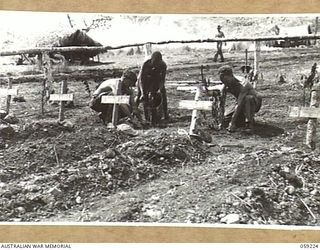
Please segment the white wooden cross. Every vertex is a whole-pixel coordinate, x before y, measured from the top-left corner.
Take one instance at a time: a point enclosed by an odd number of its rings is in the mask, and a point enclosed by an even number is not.
[[[102,104],[113,104],[112,123],[112,124],[115,129],[118,121],[118,114],[119,104],[128,104],[129,106],[130,100],[130,96],[128,95],[120,95],[121,93],[121,82],[120,80],[117,86],[116,87],[116,91],[115,89],[116,95],[114,95],[102,96],[101,101]]]
[[[18,89],[16,88],[12,89],[12,78],[9,78],[8,81],[8,88],[5,89],[5,88],[0,89],[0,96],[5,96],[7,97],[6,104],[6,113],[9,114],[11,100],[11,96],[19,95],[18,94]]]
[[[152,44],[150,43],[146,43],[144,46],[145,57],[144,60],[145,61],[149,59],[150,59],[150,57],[152,53]]]
[[[61,86],[61,94],[52,94],[49,96],[49,100],[52,101],[56,101],[60,102],[59,109],[59,120],[61,123],[64,119],[64,102],[69,101],[73,101],[73,94],[67,94],[67,83],[66,81],[62,81]]]
[[[260,65],[259,63],[261,60],[261,45],[260,41],[254,41],[254,78],[253,87],[256,88],[258,83],[260,86],[263,82],[263,77],[262,73],[260,69]]]
[[[311,94],[310,107],[289,107],[289,117],[300,118],[309,118],[307,125],[306,141],[306,145],[311,149],[315,149],[316,143],[316,137],[317,119],[320,118],[320,109],[318,106],[318,96],[320,89],[320,85],[316,84],[318,85],[314,85],[311,91]]]
[[[198,110],[207,111],[211,111],[212,109],[213,102],[211,101],[203,101],[199,100],[199,96],[200,97],[203,90],[203,86],[180,86],[182,87],[177,87],[177,90],[191,91],[195,91],[196,93],[194,99],[195,100],[183,100],[179,102],[179,109],[185,109],[192,110],[192,115],[190,127],[189,132],[190,135],[195,135],[195,132],[196,122],[198,118]],[[224,86],[225,85],[221,84],[220,85],[210,86],[206,89],[211,90],[216,90],[221,92],[224,91]]]
[[[312,107],[289,107],[289,115],[290,117],[303,118],[320,118],[320,108]]]

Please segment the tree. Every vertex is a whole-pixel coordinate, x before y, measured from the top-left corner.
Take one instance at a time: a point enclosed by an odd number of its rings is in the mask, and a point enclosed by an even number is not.
[[[139,24],[144,23],[150,21],[151,17],[152,16],[145,16],[129,15],[126,15],[121,17],[125,17],[123,18],[130,20],[131,22],[135,24]]]
[[[67,15],[68,21],[72,29],[73,28],[77,28],[87,33],[88,32],[91,30],[101,27],[105,27],[109,28],[110,26],[110,22],[113,18],[110,16],[101,14],[92,16],[91,17],[91,14],[89,18],[83,17],[81,19],[80,25],[76,25],[79,24],[73,19],[71,17],[68,13]],[[80,27],[76,27],[76,26],[81,26],[81,29]]]

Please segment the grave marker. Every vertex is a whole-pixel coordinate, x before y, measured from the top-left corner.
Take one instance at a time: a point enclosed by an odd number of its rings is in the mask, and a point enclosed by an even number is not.
[[[5,96],[7,97],[6,102],[6,113],[9,114],[11,100],[11,96],[16,95],[18,95],[18,89],[12,89],[12,79],[10,76],[8,79],[8,88],[4,89],[0,89],[0,96]]]
[[[53,77],[52,67],[50,57],[48,52],[44,52],[38,55],[39,61],[39,66],[43,71],[43,77],[44,75],[43,82],[43,87],[41,99],[41,113],[44,114],[44,107],[46,100],[47,102],[50,97],[50,94],[53,82],[54,82]]]
[[[307,125],[306,141],[306,145],[310,148],[314,150],[316,145],[316,135],[317,119],[320,118],[320,109],[318,106],[318,91],[320,90],[319,85],[314,85],[314,86],[311,91],[311,94],[310,107],[289,107],[289,117],[300,118],[309,118]]]
[[[129,104],[130,98],[130,96],[124,95],[123,96],[119,95],[114,95],[116,96],[102,96],[101,102],[107,104],[107,103],[110,104],[115,104],[113,103],[120,104]]]
[[[73,94],[67,94],[67,83],[66,81],[62,81],[61,84],[61,94],[52,94],[49,96],[49,100],[52,101],[56,101],[60,102],[59,109],[59,120],[61,123],[64,119],[64,102],[69,101],[73,101]]]
[[[261,46],[260,41],[254,41],[254,78],[253,87],[256,88],[258,82],[259,84],[261,80],[261,76],[259,79],[260,70],[259,63],[261,55]]]
[[[199,100],[199,98],[204,87],[200,86],[182,86],[177,88],[177,90],[192,91],[196,91],[195,95],[194,100],[183,100],[179,102],[179,104],[178,108],[181,109],[185,109],[192,110],[192,115],[190,127],[189,132],[190,135],[195,135],[194,131],[196,126],[196,122],[198,118],[198,110],[207,111],[211,111],[212,109],[213,102],[211,101],[207,101]],[[222,85],[211,86],[206,89],[210,90],[216,90],[221,92],[224,91],[224,85],[220,84]]]
[[[129,106],[130,100],[130,96],[126,95],[120,95],[121,93],[121,82],[120,80],[118,84],[117,84],[115,92],[116,92],[116,95],[102,96],[101,101],[101,103],[106,104],[113,104],[112,123],[113,127],[115,128],[117,124],[118,120],[119,104],[128,104]]]

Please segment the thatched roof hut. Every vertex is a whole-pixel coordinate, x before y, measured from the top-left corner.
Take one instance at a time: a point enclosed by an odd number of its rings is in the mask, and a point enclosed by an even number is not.
[[[84,32],[79,30],[76,30],[76,31],[69,35],[67,35],[63,37],[58,41],[58,45],[56,45],[60,47],[77,46],[102,46],[102,44],[94,40],[90,37]],[[83,62],[87,61],[91,58],[99,54],[99,51],[88,51],[84,52],[80,51],[72,51],[70,52],[66,52],[60,53],[67,59],[65,60],[72,61],[79,60]]]

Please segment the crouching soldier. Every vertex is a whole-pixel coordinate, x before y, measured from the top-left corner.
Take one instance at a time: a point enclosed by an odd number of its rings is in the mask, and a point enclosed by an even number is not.
[[[238,127],[242,127],[246,125],[246,119],[248,123],[248,130],[252,131],[255,123],[254,118],[255,113],[259,111],[261,107],[262,101],[261,97],[255,90],[247,77],[242,83],[233,75],[232,68],[228,66],[224,66],[219,69],[219,75],[222,82],[226,87],[226,92],[231,94],[237,99],[235,107],[233,111],[229,114],[229,118],[231,115],[231,120],[229,124],[228,129],[231,133]]]
[[[100,84],[93,94],[92,100],[90,102],[90,108],[94,110],[99,113],[99,117],[103,122],[104,124],[108,123],[112,121],[113,104],[107,104],[101,103],[102,96],[109,95],[115,95],[119,85],[121,85],[120,95],[130,95],[130,100],[129,104],[119,104],[119,119],[126,117],[132,119],[132,116],[134,99],[132,87],[136,85],[137,78],[136,74],[131,71],[127,70],[122,73],[123,74],[121,78],[114,79],[110,79],[105,81]]]

